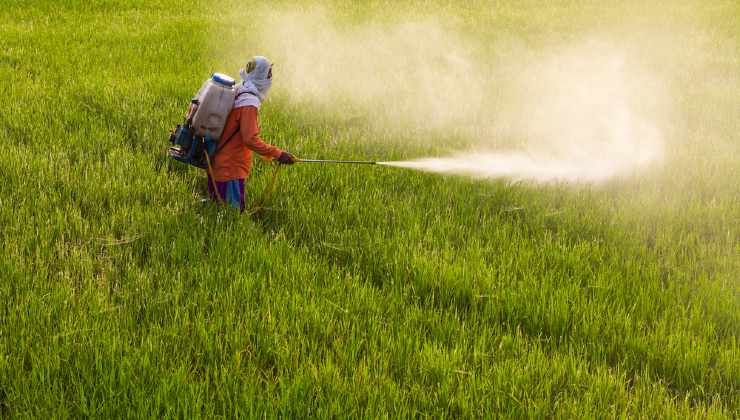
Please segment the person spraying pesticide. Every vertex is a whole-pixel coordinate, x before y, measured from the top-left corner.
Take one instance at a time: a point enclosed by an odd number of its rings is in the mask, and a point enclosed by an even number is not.
[[[243,81],[236,89],[234,106],[227,119],[222,137],[217,146],[218,151],[212,162],[212,170],[208,177],[208,187],[211,198],[215,200],[219,199],[230,206],[244,210],[244,182],[250,176],[252,163],[252,150],[268,160],[275,159],[281,164],[293,164],[296,160],[291,154],[265,142],[260,138],[259,109],[262,103],[267,97],[272,81],[272,65],[265,57],[256,56],[240,72]]]
[[[171,141],[175,146],[170,148],[170,156],[177,160],[208,170],[208,189],[211,199],[244,211],[245,207],[244,185],[251,172],[253,150],[267,160],[276,160],[281,164],[292,164],[297,161],[291,154],[263,141],[260,136],[259,108],[266,99],[272,83],[272,65],[266,57],[256,56],[239,72],[242,80],[238,85],[231,77],[217,73],[207,80],[193,99],[186,115],[184,124],[178,126],[171,136]]]

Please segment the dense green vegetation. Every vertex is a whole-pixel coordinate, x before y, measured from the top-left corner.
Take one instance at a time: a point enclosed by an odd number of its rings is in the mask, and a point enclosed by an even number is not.
[[[463,10],[441,0],[440,13],[451,13],[477,37],[515,36],[536,45],[629,16],[632,22],[703,19],[709,26],[707,49],[684,49],[702,64],[680,70],[671,82],[679,105],[668,163],[638,178],[619,179],[600,186],[535,185],[439,176],[381,167],[291,167],[281,169],[278,190],[270,206],[251,218],[199,202],[204,185],[202,172],[169,164],[164,156],[168,130],[179,121],[187,101],[210,71],[238,65],[238,58],[213,47],[213,37],[236,42],[245,33],[210,2],[162,1],[6,1],[0,12],[0,144],[3,150],[0,171],[0,415],[13,417],[82,416],[332,416],[534,416],[737,417],[740,410],[740,195],[738,160],[740,124],[740,7],[731,1],[681,6],[601,7],[597,2],[470,4]],[[382,134],[359,121],[294,105],[280,89],[277,71],[274,98],[262,111],[265,138],[303,156],[385,159],[414,157],[434,150],[413,140],[414,132]],[[338,2],[334,6],[349,25],[375,15],[393,4],[378,1],[356,8]],[[247,190],[253,202],[269,179],[269,164],[258,164]],[[401,12],[424,9],[406,4]]]

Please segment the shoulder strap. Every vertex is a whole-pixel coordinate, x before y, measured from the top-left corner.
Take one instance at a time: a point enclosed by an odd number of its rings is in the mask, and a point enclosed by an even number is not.
[[[229,143],[240,130],[240,118],[241,117],[237,118],[237,124],[236,128],[228,138],[224,141],[219,144],[213,154],[212,157],[214,156]]]
[[[241,92],[235,96],[235,101],[240,97],[245,94],[250,94],[254,96],[258,97],[258,94],[251,91],[244,91],[242,92]]]

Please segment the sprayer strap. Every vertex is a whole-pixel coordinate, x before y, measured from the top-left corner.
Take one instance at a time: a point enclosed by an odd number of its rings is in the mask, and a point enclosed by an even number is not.
[[[235,100],[235,102],[240,97],[245,94],[250,94],[254,96],[259,98],[259,96],[257,93],[249,91],[244,91],[236,95]]]
[[[212,157],[216,155],[222,148],[226,146],[227,142],[228,144],[240,130],[240,119],[237,119],[237,126],[234,132],[224,141],[219,144],[214,152]]]

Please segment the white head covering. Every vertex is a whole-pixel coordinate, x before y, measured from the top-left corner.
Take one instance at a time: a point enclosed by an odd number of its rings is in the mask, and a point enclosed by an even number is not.
[[[259,108],[261,104],[266,98],[272,83],[271,76],[271,69],[272,65],[267,58],[260,56],[255,56],[247,65],[247,67],[240,70],[240,75],[243,79],[242,83],[238,85],[236,91],[235,108],[247,106],[252,106]]]

